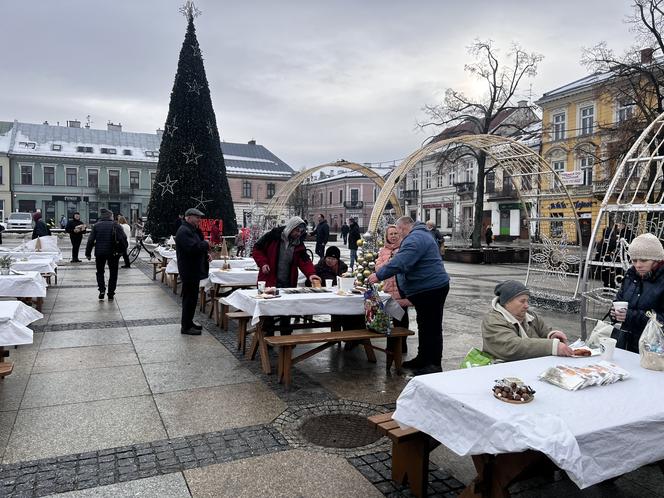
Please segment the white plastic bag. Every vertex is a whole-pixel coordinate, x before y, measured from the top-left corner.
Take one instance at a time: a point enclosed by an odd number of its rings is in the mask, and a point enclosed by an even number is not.
[[[650,318],[640,338],[639,343],[640,364],[644,368],[652,370],[664,371],[664,333],[662,330],[662,324],[657,321],[657,315],[655,311],[649,311],[645,314]]]
[[[600,344],[600,340],[605,337],[611,337],[614,326],[608,323],[601,320],[598,320],[595,326],[591,332],[586,342],[586,345],[591,348],[598,348]]]

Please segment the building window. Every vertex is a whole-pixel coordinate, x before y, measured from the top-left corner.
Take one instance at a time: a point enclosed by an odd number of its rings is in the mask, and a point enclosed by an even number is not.
[[[132,151],[129,149],[124,149],[123,151],[123,155],[127,156],[131,156],[132,155]]]
[[[418,188],[418,173],[416,172],[412,174],[411,183],[412,187],[412,190],[417,190]]]
[[[77,169],[75,168],[66,168],[66,184],[67,186],[76,187],[77,185]]]
[[[553,115],[553,141],[559,140],[563,140],[565,137],[565,113],[558,113]]]
[[[438,173],[437,176],[437,187],[439,188],[443,187],[443,175],[442,173]]]
[[[77,146],[77,152],[82,153],[93,153],[93,147],[89,146]]]
[[[56,216],[55,211],[55,202],[53,201],[44,201],[44,216],[45,220],[55,220]]]
[[[487,193],[494,193],[495,191],[495,171],[491,171],[486,174],[486,189]]]
[[[563,160],[552,161],[552,167],[554,171],[558,174],[565,171],[565,161]],[[555,188],[559,188],[561,186],[560,182],[556,180],[554,184]]]
[[[3,167],[4,166],[0,165],[0,184],[4,184],[3,177]]]
[[[52,147],[52,151],[61,151],[62,149],[62,145],[60,144],[52,144],[51,149]]]
[[[151,171],[150,174],[150,181],[151,189],[154,185],[156,180],[156,173],[155,171]]]
[[[426,171],[425,174],[425,183],[426,189],[431,189],[432,187],[432,175],[431,171]]]
[[[129,174],[130,188],[133,189],[139,189],[140,177],[140,173],[137,171],[130,171]]]
[[[332,200],[333,194],[331,191],[328,193],[329,201],[329,205],[332,205]]]
[[[580,168],[583,173],[583,185],[588,186],[592,185],[593,174],[594,160],[594,156],[587,155],[580,158]]]
[[[252,196],[252,186],[251,182],[245,180],[242,184],[242,197],[245,198],[251,198]]]
[[[88,187],[98,188],[98,170],[96,169],[92,169],[88,170]]]
[[[453,228],[454,224],[454,222],[453,207],[449,207],[446,209],[447,227],[448,228]]]
[[[507,194],[511,193],[513,188],[511,176],[504,171],[503,170],[502,183],[502,187],[503,193]]]
[[[340,189],[339,192],[339,203],[340,205],[343,201],[343,189]]]
[[[44,166],[43,171],[43,184],[46,186],[54,186],[55,184],[55,168],[52,166]]]
[[[352,204],[356,204],[359,200],[359,189],[355,188],[351,188],[353,189],[350,189],[350,194],[351,202]]]
[[[562,237],[564,232],[563,221],[550,221],[550,229],[552,237]],[[550,213],[550,218],[561,218],[565,215],[562,213]]]
[[[120,194],[120,170],[109,170],[108,174],[109,176],[109,193],[114,194]]]
[[[373,201],[375,204],[378,194],[378,189],[379,188],[375,187],[373,189]]]
[[[267,199],[270,199],[274,197],[276,191],[276,187],[275,183],[267,183],[266,188],[266,195]]]
[[[158,151],[154,151],[149,150],[145,151],[145,156],[148,157],[152,157],[156,158],[159,156],[159,152]]]
[[[593,133],[594,110],[594,106],[590,106],[582,107],[580,110],[580,118],[581,120],[580,125],[581,131],[581,135],[589,135]]]
[[[425,208],[425,211],[424,220],[429,221],[431,218],[431,210],[427,208]]]
[[[31,149],[35,149],[36,145],[36,143],[34,142],[21,142],[23,141],[19,142],[19,147],[21,147]]]
[[[621,123],[626,121],[630,119],[634,116],[634,104],[627,100],[617,101],[616,118],[616,122]]]
[[[100,150],[101,154],[106,154],[113,155],[117,154],[117,150],[114,148],[108,148],[102,147]]]
[[[320,192],[319,195],[319,202],[320,200],[319,205],[321,206],[323,205],[323,201],[324,197],[323,192]]]
[[[465,181],[468,182],[473,182],[474,180],[474,163],[470,162],[467,162],[465,168]]]
[[[24,185],[32,185],[32,166],[21,166],[21,184]]]
[[[456,182],[456,169],[457,168],[453,167],[449,170],[448,175],[448,184],[449,186],[453,186]]]

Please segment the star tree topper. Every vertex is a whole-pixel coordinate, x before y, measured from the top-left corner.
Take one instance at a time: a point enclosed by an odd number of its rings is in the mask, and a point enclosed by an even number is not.
[[[158,185],[162,187],[162,198],[167,192],[174,195],[173,186],[179,181],[177,180],[171,180],[170,178],[170,174],[167,174],[167,179],[163,182],[158,182]]]

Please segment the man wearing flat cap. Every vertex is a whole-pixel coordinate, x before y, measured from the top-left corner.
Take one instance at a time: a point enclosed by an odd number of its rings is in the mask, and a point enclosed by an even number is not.
[[[182,285],[182,304],[181,333],[189,335],[201,335],[202,326],[193,322],[199,292],[200,280],[208,277],[208,255],[209,247],[208,242],[204,240],[203,234],[199,227],[200,220],[205,214],[197,209],[191,208],[186,211],[184,220],[178,229],[175,237],[178,269]]]
[[[572,356],[573,352],[567,343],[567,338],[565,334],[546,325],[542,319],[533,312],[529,312],[529,289],[519,281],[510,280],[497,284],[494,290],[496,296],[492,302],[492,309],[484,318],[481,326],[483,341],[483,350],[499,360],[512,361],[552,355],[561,356]]]

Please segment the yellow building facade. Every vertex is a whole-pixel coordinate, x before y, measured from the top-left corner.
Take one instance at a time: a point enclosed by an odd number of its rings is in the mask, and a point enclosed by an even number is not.
[[[608,75],[591,75],[546,93],[536,102],[543,110],[543,126],[541,155],[560,176],[572,199],[572,206],[567,199],[543,196],[540,206],[542,216],[553,219],[545,226],[540,226],[540,232],[548,237],[558,238],[564,235],[570,243],[588,245],[592,234],[592,229],[615,166],[609,158],[611,134],[606,129],[633,115],[633,108],[618,101],[605,89]],[[556,222],[556,218],[567,220],[574,217],[574,210],[580,219],[581,241],[571,223]]]

